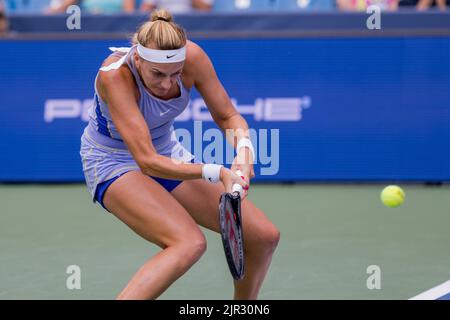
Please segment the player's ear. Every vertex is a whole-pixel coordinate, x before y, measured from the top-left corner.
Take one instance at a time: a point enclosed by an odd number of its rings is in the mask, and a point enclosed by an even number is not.
[[[138,69],[140,68],[140,59],[138,54],[137,53],[136,51],[134,54],[134,56],[135,64]]]

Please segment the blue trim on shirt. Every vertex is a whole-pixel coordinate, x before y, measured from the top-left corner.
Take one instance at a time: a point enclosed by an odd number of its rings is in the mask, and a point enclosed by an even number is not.
[[[99,132],[102,134],[112,138],[107,126],[107,121],[105,117],[103,115],[101,111],[100,106],[99,100],[97,94],[95,94],[95,100],[96,106],[95,110],[97,117],[98,128],[98,132]]]

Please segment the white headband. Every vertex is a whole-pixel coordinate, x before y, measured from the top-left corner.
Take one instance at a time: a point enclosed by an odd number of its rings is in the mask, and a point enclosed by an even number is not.
[[[137,47],[137,51],[140,57],[148,61],[158,63],[172,63],[184,61],[186,56],[186,48],[185,46],[181,48],[173,50],[162,50],[150,49],[145,47],[138,43]]]

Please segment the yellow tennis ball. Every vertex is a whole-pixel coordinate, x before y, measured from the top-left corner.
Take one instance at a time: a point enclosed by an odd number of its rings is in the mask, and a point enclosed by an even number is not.
[[[400,206],[404,201],[405,197],[405,194],[403,190],[399,186],[393,185],[389,185],[382,190],[380,197],[383,204],[391,208]]]

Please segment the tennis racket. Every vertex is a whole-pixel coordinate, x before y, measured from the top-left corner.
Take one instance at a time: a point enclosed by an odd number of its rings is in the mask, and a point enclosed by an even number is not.
[[[243,235],[241,215],[241,199],[240,195],[242,191],[242,186],[238,184],[233,185],[232,193],[228,193],[226,192],[221,195],[219,203],[219,220],[222,239],[225,255],[231,274],[235,280],[241,280],[244,276],[244,264]],[[235,173],[242,177],[242,172],[238,171]]]

